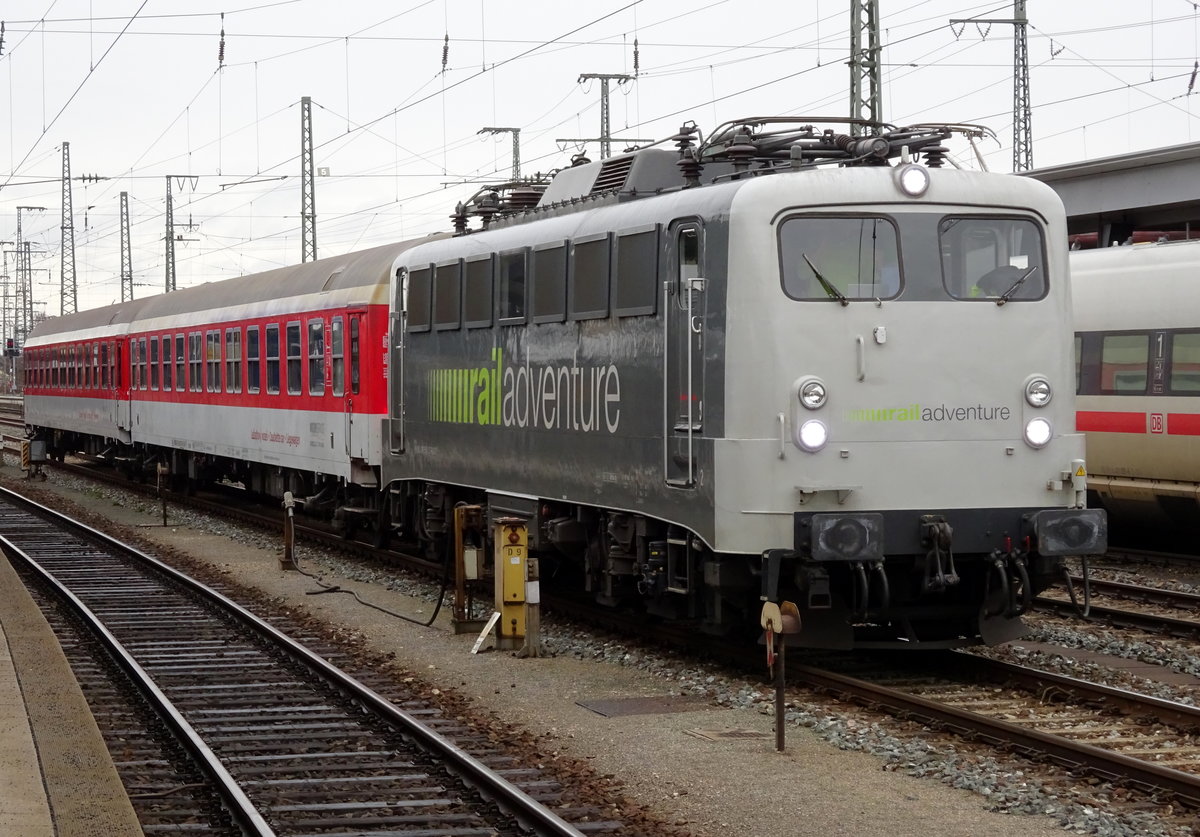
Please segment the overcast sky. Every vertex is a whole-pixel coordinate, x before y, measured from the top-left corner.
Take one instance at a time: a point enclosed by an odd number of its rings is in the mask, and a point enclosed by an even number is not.
[[[164,284],[164,212],[167,175],[187,176],[173,181],[178,288],[300,262],[300,99],[311,96],[317,177],[317,255],[333,255],[448,228],[452,209],[486,182],[510,175],[512,135],[479,136],[481,127],[520,128],[522,174],[563,167],[580,149],[598,160],[599,148],[558,141],[600,135],[600,82],[579,82],[580,74],[637,74],[634,82],[610,85],[614,150],[626,140],[661,139],[692,119],[707,133],[721,121],[761,115],[842,115],[848,113],[850,0],[806,0],[782,4],[609,0],[585,4],[546,0],[414,0],[397,3],[314,0],[3,0],[0,102],[9,119],[0,123],[0,240],[15,240],[18,205],[46,208],[22,213],[23,236],[34,244],[34,300],[49,314],[59,314],[62,145],[69,142],[79,310],[120,300],[119,194],[128,191],[135,297],[162,292]],[[1200,40],[1200,13],[1192,0],[1027,0],[1034,164],[1041,167],[1200,140],[1191,88]],[[1013,26],[1004,23],[952,24],[951,19],[1012,19],[1013,2],[973,3],[968,0],[881,0],[885,117],[890,123],[973,122],[993,128],[999,140],[981,145],[990,170],[1012,168]],[[955,154],[964,165],[977,166],[965,146]]]

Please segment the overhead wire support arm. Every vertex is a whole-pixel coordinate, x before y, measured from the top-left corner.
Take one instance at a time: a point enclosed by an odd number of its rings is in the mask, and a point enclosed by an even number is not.
[[[968,23],[979,24],[1007,24],[1014,26],[1014,47],[1013,70],[1014,87],[1013,98],[1013,171],[1027,171],[1033,168],[1033,147],[1031,121],[1031,104],[1027,28],[1026,0],[1014,0],[1014,16],[1010,19],[984,19],[978,18],[952,19],[948,22],[953,27],[956,23],[964,26]]]
[[[520,128],[508,127],[483,127],[476,133],[480,134],[489,133],[489,134],[512,133],[512,172],[511,176],[514,181],[520,179]]]

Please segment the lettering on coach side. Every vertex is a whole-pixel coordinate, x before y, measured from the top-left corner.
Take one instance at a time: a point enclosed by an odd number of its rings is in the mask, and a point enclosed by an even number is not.
[[[615,365],[581,366],[575,364],[534,366],[526,356],[524,364],[505,365],[502,348],[492,348],[490,365],[471,368],[434,369],[427,373],[429,399],[428,414],[431,421],[501,427],[616,433],[621,419],[621,389],[619,372]]]
[[[847,410],[844,415],[848,422],[865,422],[869,423],[914,421],[925,422],[955,422],[1008,421],[1012,416],[1012,408],[1002,405],[987,405],[981,404],[958,406],[941,404],[931,407],[922,407],[918,402],[900,407],[874,408],[858,408]]]

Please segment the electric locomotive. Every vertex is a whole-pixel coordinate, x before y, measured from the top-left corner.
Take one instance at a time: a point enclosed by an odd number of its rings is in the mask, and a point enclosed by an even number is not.
[[[706,140],[689,124],[672,139],[676,148],[648,147],[565,169],[539,194],[527,188],[485,189],[455,212],[456,235],[404,249],[394,264],[389,392],[382,470],[388,525],[444,546],[456,503],[479,504],[489,516],[518,515],[529,521],[530,546],[542,556],[542,577],[582,586],[600,602],[723,632],[757,628],[762,601],[793,601],[803,628],[788,642],[813,647],[945,647],[1013,639],[1034,595],[1059,578],[1064,557],[1105,551],[1107,531],[1103,510],[1087,509],[1083,436],[1075,431],[1065,220],[1061,202],[1048,187],[1028,179],[945,168],[947,139],[971,126],[890,126],[842,120],[757,118],[725,124]]]

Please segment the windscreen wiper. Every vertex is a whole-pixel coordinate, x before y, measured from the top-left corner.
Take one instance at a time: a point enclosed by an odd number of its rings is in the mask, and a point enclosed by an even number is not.
[[[1029,268],[1017,278],[1007,290],[996,299],[997,306],[1001,306],[1011,299],[1013,295],[1024,282],[1033,272],[1037,270],[1037,264]]]
[[[802,256],[829,297],[838,300],[842,306],[848,306],[848,298],[834,286],[817,268],[809,258],[806,253],[802,253]]]

